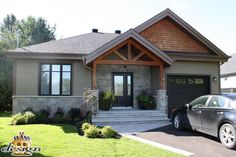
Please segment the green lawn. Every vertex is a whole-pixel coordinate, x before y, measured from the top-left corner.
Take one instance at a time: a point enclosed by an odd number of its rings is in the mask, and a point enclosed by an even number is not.
[[[5,116],[0,118],[0,146],[2,147],[8,144],[12,140],[13,136],[18,135],[19,131],[24,130],[25,134],[31,137],[33,147],[34,146],[38,146],[42,148],[42,152],[40,154],[36,154],[32,155],[35,156],[64,157],[97,157],[101,156],[114,157],[122,157],[126,156],[131,157],[171,157],[182,156],[177,154],[163,150],[158,149],[154,147],[131,140],[123,137],[119,139],[90,139],[83,137],[79,136],[75,127],[71,125],[42,125],[44,124],[36,125],[30,125],[12,126],[8,125],[10,120],[11,119]],[[1,157],[6,156],[10,156],[10,153],[4,155],[1,151],[0,155]]]

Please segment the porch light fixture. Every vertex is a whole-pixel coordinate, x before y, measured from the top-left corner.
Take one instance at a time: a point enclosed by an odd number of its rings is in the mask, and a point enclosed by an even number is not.
[[[216,83],[217,79],[214,75],[213,80],[214,83],[215,81]]]

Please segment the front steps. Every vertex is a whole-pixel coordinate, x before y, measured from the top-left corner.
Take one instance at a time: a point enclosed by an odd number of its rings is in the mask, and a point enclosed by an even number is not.
[[[93,123],[97,125],[103,126],[104,125],[112,125],[133,124],[153,124],[164,123],[169,121],[166,114],[157,110],[144,110],[126,109],[115,109],[108,111],[99,111],[97,116],[94,116],[92,120]]]

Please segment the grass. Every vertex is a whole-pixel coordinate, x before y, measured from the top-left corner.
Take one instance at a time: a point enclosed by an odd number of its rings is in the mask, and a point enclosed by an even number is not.
[[[14,136],[18,135],[19,131],[24,130],[25,134],[31,137],[32,142],[32,146],[38,146],[42,148],[42,152],[39,154],[35,154],[32,156],[39,157],[45,157],[43,156],[52,157],[72,157],[76,156],[89,157],[126,157],[161,157],[180,157],[181,155],[177,154],[167,151],[163,150],[141,143],[123,137],[119,139],[89,139],[85,137],[82,137],[77,134],[77,130],[74,126],[70,125],[46,125],[42,124],[26,125],[10,126],[9,122],[11,118],[6,116],[0,118],[0,147],[6,146],[10,142]],[[0,157],[10,156],[10,153],[4,153],[0,152]]]

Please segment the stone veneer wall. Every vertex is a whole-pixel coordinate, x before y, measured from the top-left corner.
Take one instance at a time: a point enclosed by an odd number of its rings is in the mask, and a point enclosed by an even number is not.
[[[56,112],[58,107],[63,108],[66,114],[71,108],[72,107],[77,107],[79,108],[83,102],[83,97],[81,96],[13,96],[13,114],[15,114],[19,112],[21,112],[28,108],[32,108],[36,112],[41,110],[42,109],[47,107],[48,106],[51,108],[52,112],[50,116],[53,116],[54,112]]]
[[[97,68],[97,87],[99,90],[106,91],[111,91],[112,89],[112,72],[132,72],[133,74],[133,96],[134,108],[137,108],[137,105],[136,98],[140,93],[143,89],[148,89],[150,93],[151,83],[150,72],[150,68],[149,66],[135,65],[98,65]]]

